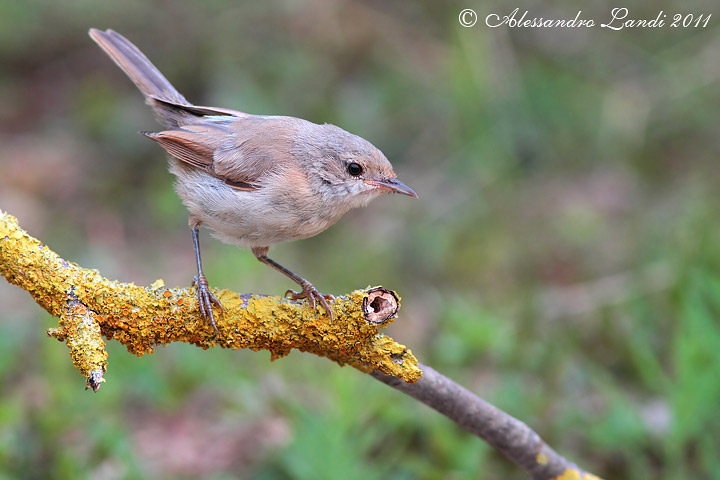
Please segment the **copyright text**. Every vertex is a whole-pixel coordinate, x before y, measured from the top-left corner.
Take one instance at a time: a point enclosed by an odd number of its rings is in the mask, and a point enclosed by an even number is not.
[[[644,28],[706,28],[710,22],[712,14],[700,13],[670,13],[660,10],[655,17],[643,18],[632,17],[628,8],[622,7],[616,7],[611,10],[606,18],[598,22],[591,18],[585,18],[582,11],[578,11],[574,17],[562,18],[553,18],[535,17],[526,10],[522,12],[517,8],[505,15],[490,13],[484,19],[485,26],[492,28],[504,27],[513,28],[590,28],[599,27],[617,31],[625,29]],[[460,13],[458,18],[460,25],[467,28],[475,26],[478,22],[478,14],[472,9],[463,9]]]

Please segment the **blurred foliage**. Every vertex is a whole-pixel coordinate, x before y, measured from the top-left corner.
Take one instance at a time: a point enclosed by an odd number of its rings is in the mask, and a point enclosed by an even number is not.
[[[636,2],[626,5],[634,18],[654,18],[659,11],[713,15],[706,29],[491,29],[481,25],[486,14],[530,10],[530,16],[572,19],[580,8],[573,2],[470,3],[291,0],[272,2],[67,1],[59,2],[0,0],[0,207],[18,216],[22,225],[70,260],[100,269],[106,276],[148,285],[160,276],[169,284],[189,284],[194,267],[185,211],[173,192],[161,150],[134,132],[158,128],[135,88],[86,36],[89,27],[114,28],[136,42],[190,101],[266,114],[286,114],[339,125],[370,140],[388,155],[400,177],[419,192],[421,199],[387,198],[354,212],[319,237],[272,248],[273,257],[312,280],[324,292],[337,293],[380,283],[403,294],[403,311],[389,334],[409,345],[426,362],[535,428],[557,451],[605,478],[717,478],[720,447],[720,236],[718,198],[720,12],[714,2]],[[271,364],[268,353],[205,351],[174,344],[139,360],[111,342],[108,381],[96,395],[85,392],[63,346],[39,333],[54,323],[21,291],[0,284],[0,478],[248,478],[273,479],[374,478],[416,479],[525,478],[524,474],[491,449],[430,410],[367,377],[297,353]],[[245,252],[202,236],[206,273],[214,285],[239,291],[279,293],[292,285]],[[458,26],[458,12],[475,7],[481,20],[473,29]],[[583,7],[583,18],[608,21],[610,5]]]

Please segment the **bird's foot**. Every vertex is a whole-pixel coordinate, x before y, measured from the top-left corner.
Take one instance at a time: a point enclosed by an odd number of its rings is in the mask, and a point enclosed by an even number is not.
[[[297,292],[293,290],[287,290],[285,294],[286,298],[291,293],[290,299],[295,300],[303,299],[307,298],[311,304],[313,309],[316,309],[317,301],[321,304],[330,318],[331,324],[333,321],[333,313],[327,301],[330,300],[334,300],[333,296],[328,294],[324,294],[320,292],[309,282],[306,281],[300,285],[302,286],[302,292]]]
[[[204,274],[200,274],[194,277],[193,283],[197,288],[197,293],[199,309],[203,319],[210,322],[210,323],[219,336],[220,334],[215,321],[213,313],[213,304],[219,308],[221,315],[224,311],[221,302],[211,293],[208,282]]]

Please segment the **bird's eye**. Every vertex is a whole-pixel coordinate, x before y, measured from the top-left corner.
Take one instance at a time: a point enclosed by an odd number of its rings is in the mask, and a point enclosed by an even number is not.
[[[356,177],[361,175],[363,173],[363,169],[361,165],[357,163],[353,162],[348,164],[347,169],[348,173],[352,176]]]

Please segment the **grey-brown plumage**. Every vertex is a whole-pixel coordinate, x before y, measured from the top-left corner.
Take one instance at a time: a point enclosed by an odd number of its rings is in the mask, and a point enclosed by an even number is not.
[[[390,163],[378,149],[362,138],[329,124],[320,125],[294,117],[253,115],[229,109],[191,105],[137,48],[118,32],[90,29],[90,36],[134,82],[167,130],[141,133],[159,144],[170,154],[170,170],[176,177],[175,189],[189,211],[198,268],[197,285],[200,311],[217,331],[212,309],[213,303],[222,308],[219,301],[211,294],[201,264],[198,240],[199,225],[205,225],[222,241],[251,249],[258,259],[286,275],[301,286],[302,292],[291,292],[294,299],[309,298],[313,305],[319,300],[332,319],[332,312],[327,302],[332,297],[322,294],[309,282],[268,258],[267,253],[271,244],[313,236],[328,228],[350,209],[363,206],[381,194],[394,192],[416,197],[415,192],[397,179]]]

